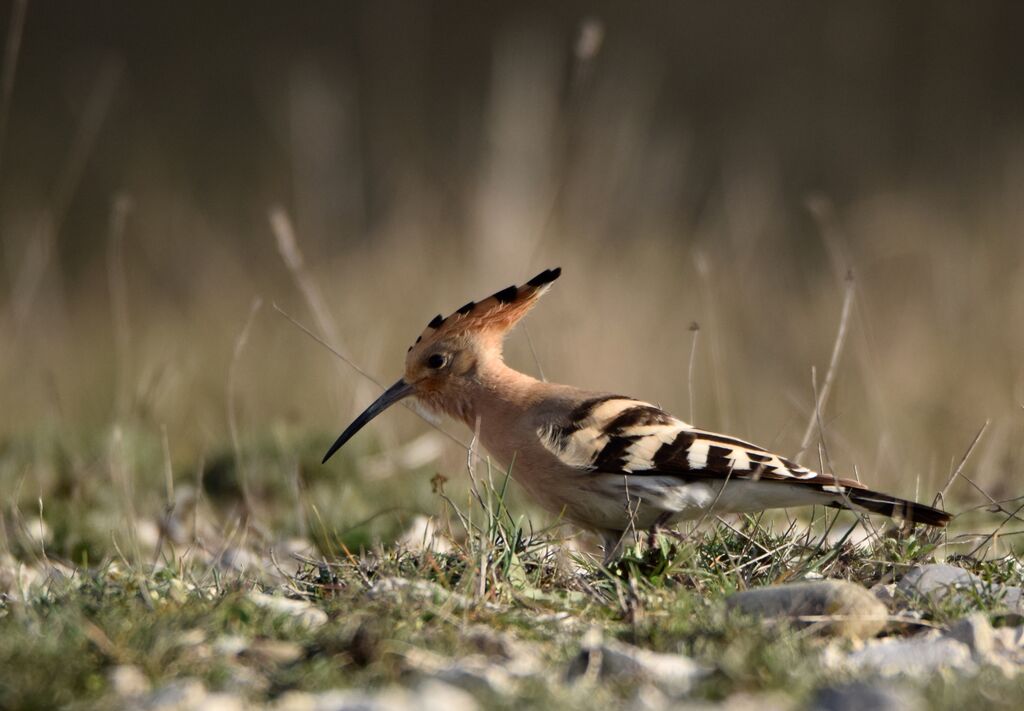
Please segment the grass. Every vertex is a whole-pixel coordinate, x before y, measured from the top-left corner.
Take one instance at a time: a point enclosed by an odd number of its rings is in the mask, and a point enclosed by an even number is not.
[[[816,519],[747,517],[711,522],[677,535],[660,534],[629,546],[622,558],[606,570],[559,526],[535,531],[510,499],[509,477],[484,463],[473,467],[466,486],[436,478],[428,501],[408,500],[408,509],[434,512],[441,528],[433,549],[383,541],[400,533],[402,517],[346,528],[319,507],[306,508],[308,532],[317,545],[295,560],[268,553],[264,530],[271,525],[298,536],[294,520],[264,518],[266,511],[295,511],[290,505],[268,510],[271,500],[295,495],[286,484],[266,474],[280,469],[279,450],[269,443],[251,443],[246,451],[255,512],[240,513],[241,491],[231,483],[236,464],[229,453],[207,458],[192,510],[170,509],[165,516],[201,533],[176,538],[167,522],[158,553],[138,530],[141,513],[109,486],[77,488],[66,502],[52,497],[43,503],[43,518],[57,522],[45,543],[32,535],[27,511],[7,509],[5,561],[23,563],[40,577],[25,586],[9,585],[0,608],[0,708],[85,707],[110,703],[112,669],[130,665],[153,686],[188,677],[258,702],[277,699],[287,692],[383,687],[437,673],[438,665],[480,654],[505,637],[524,647],[539,671],[519,681],[478,683],[473,694],[489,707],[582,707],[629,702],[643,686],[642,680],[570,681],[567,673],[588,629],[652,651],[690,655],[712,670],[692,694],[695,699],[720,700],[738,693],[773,693],[803,704],[822,686],[842,682],[845,675],[809,664],[829,641],[783,625],[766,626],[725,614],[723,599],[732,592],[762,585],[820,577],[851,579],[869,586],[887,581],[947,550],[943,536],[918,529],[906,536],[896,528],[855,545],[852,536],[829,536],[854,522],[848,514],[817,513]],[[909,633],[924,624],[944,625],[976,609],[988,610],[997,624],[1016,622],[1000,614],[996,584],[1022,585],[1024,566],[1014,553],[995,558],[961,558],[956,561],[993,585],[970,598],[901,601],[919,613],[919,623],[893,623],[891,634]],[[936,708],[955,708],[963,697],[962,684],[984,694],[994,708],[1024,690],[1020,681],[986,674],[960,684],[912,682]],[[327,623],[312,629],[254,602],[253,591],[283,591],[326,612]],[[121,438],[154,467],[164,458],[158,443],[126,431]],[[258,567],[238,571],[216,557],[238,547],[259,558]],[[58,482],[64,453],[52,441],[48,447]],[[319,500],[316,477],[302,483],[306,503]],[[260,651],[269,641],[285,642],[285,656]],[[312,437],[303,450],[314,457],[326,440]],[[105,537],[98,519],[124,522]],[[6,450],[7,466],[29,450]],[[344,467],[359,476],[350,452]],[[227,642],[243,639],[241,654]]]

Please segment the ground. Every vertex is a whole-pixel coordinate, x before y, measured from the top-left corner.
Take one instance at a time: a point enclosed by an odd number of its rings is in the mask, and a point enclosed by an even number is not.
[[[274,526],[292,483],[272,485],[275,458],[251,454],[249,479],[239,477],[231,454],[208,459],[190,484],[166,478],[166,504],[155,520],[133,511],[130,485],[114,477],[95,489],[55,486],[35,511],[7,508],[0,564],[0,708],[96,707],[231,708],[265,703],[268,708],[342,708],[360,701],[382,707],[662,707],[681,702],[802,709],[841,695],[883,694],[885,703],[914,703],[953,709],[965,704],[1012,708],[1024,692],[1021,588],[1024,566],[1002,534],[1014,528],[1008,514],[982,513],[960,517],[951,531],[903,530],[877,518],[862,526],[851,515],[810,509],[788,515],[718,519],[679,532],[640,537],[619,562],[605,569],[589,540],[558,524],[538,531],[518,509],[507,474],[476,465],[471,473],[413,477],[420,506],[433,514],[399,516],[381,527],[340,527],[311,504],[310,530],[283,537]],[[864,590],[868,605],[883,601],[884,619],[858,630],[842,626],[845,617],[872,619],[870,609],[796,609],[782,615],[734,607],[735,592],[803,582],[819,587],[827,580],[847,580]],[[112,434],[108,447],[132,441],[124,472],[146,463],[163,475],[170,469],[158,445],[124,431]],[[355,474],[350,503],[380,490],[380,479]],[[341,465],[354,472],[380,453],[358,451]],[[304,476],[302,490],[316,502],[319,483]],[[7,467],[30,450],[5,450]],[[51,451],[50,463],[59,482],[61,457]],[[320,451],[319,440],[307,443],[310,458]],[[965,536],[972,527],[997,536]],[[383,496],[376,500],[387,519],[389,504]]]

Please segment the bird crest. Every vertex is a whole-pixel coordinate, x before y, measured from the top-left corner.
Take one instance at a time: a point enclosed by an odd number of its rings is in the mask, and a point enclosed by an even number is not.
[[[522,285],[513,285],[499,291],[478,302],[470,301],[445,318],[439,314],[430,321],[409,351],[420,351],[439,341],[458,336],[468,336],[492,341],[495,346],[499,346],[503,338],[533,307],[550,286],[561,275],[561,269],[557,267],[552,269],[546,269]]]

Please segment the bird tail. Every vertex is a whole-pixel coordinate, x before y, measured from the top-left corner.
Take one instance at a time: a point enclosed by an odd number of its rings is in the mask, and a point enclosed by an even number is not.
[[[909,523],[918,523],[935,527],[945,527],[952,517],[948,512],[929,506],[867,489],[847,489],[843,498],[835,501],[830,505],[837,508],[861,510],[903,520]]]

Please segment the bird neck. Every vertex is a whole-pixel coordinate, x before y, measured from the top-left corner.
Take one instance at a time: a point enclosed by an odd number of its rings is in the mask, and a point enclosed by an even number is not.
[[[508,366],[500,357],[492,357],[482,361],[478,364],[475,376],[467,381],[452,403],[455,407],[446,408],[451,416],[461,420],[472,430],[480,418],[497,419],[513,418],[531,406],[537,398],[537,389],[541,382]]]

